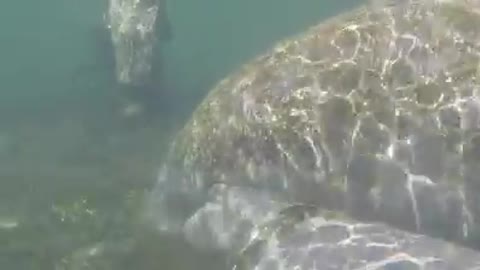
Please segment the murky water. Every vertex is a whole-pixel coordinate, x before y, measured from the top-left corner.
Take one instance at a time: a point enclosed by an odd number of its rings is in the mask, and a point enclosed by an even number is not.
[[[194,1],[180,0],[168,2],[168,12],[172,27],[173,38],[156,50],[155,62],[163,65],[155,85],[160,91],[155,109],[146,115],[129,117],[129,111],[122,110],[119,90],[115,82],[113,53],[108,34],[104,28],[103,15],[106,5],[104,1],[67,1],[54,0],[50,1],[11,1],[3,3],[0,12],[0,176],[0,269],[198,269],[199,264],[194,260],[202,258],[209,262],[219,262],[215,257],[192,255],[185,260],[186,247],[181,243],[155,237],[145,228],[139,225],[144,194],[150,190],[169,140],[212,85],[244,62],[265,50],[276,41],[292,34],[323,18],[336,14],[353,5],[356,1],[336,1],[328,4],[324,1],[302,0]],[[165,244],[178,246],[176,253],[166,252]]]

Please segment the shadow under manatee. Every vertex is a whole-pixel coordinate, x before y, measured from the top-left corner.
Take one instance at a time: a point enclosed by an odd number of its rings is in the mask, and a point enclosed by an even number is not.
[[[80,249],[70,256],[59,269],[72,270],[103,269],[134,270],[132,269],[145,270],[184,270],[195,269],[226,270],[228,265],[226,260],[227,256],[218,252],[199,250],[195,249],[181,237],[172,235],[168,236],[159,234],[151,229],[141,227],[132,235],[125,237],[115,237]]]
[[[111,95],[111,91],[115,88],[116,83],[115,74],[115,63],[113,47],[108,29],[103,25],[98,25],[90,30],[89,35],[90,42],[89,45],[89,49],[92,53],[88,62],[77,67],[73,72],[71,76],[71,92],[83,91],[87,96],[94,94],[97,98],[106,95]]]
[[[143,231],[136,239],[135,243],[130,252],[121,258],[118,262],[120,269],[137,269],[141,270],[168,269],[176,270],[201,269],[222,270],[226,269],[227,263],[225,259],[227,256],[224,254],[199,250],[195,249],[181,238],[172,236],[160,236],[158,232],[148,231]]]

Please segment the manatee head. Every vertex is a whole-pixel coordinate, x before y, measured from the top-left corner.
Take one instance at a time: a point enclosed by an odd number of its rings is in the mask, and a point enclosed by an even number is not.
[[[164,15],[159,19],[159,14],[164,14],[164,1],[154,0],[109,0],[108,11],[105,18],[108,27],[111,33],[111,37],[114,49],[116,65],[116,76],[119,83],[129,85],[136,85],[143,84],[149,77],[152,67],[153,53],[157,38],[157,28],[159,28],[159,20],[163,21]]]

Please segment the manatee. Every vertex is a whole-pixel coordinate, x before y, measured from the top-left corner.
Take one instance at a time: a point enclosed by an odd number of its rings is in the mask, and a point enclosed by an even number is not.
[[[265,192],[249,187],[228,186],[224,184],[218,184],[211,189],[209,202],[197,212],[187,225],[185,231],[188,240],[199,248],[216,249],[227,251],[229,258],[227,268],[239,270],[254,269],[258,270],[291,269],[313,269],[322,270],[345,269],[394,269],[403,270],[452,269],[464,270],[480,268],[480,252],[441,240],[396,229],[381,223],[356,221],[338,213],[325,211],[314,206],[290,205],[283,202]]]
[[[114,49],[115,59],[115,71],[117,80],[120,84],[135,87],[142,86],[149,82],[150,79],[155,46],[159,42],[169,41],[172,37],[172,31],[166,8],[166,0],[108,0],[108,9],[105,18],[107,24],[109,28]]]
[[[108,0],[108,6],[105,18],[107,24],[113,47],[114,56],[116,85],[122,105],[121,112],[125,117],[139,123],[149,121],[149,115],[155,114],[158,110],[163,84],[163,66],[160,48],[156,46],[171,40],[173,36],[170,21],[167,14],[166,0]]]
[[[114,96],[114,105],[119,101],[122,115],[139,122],[144,122],[150,119],[142,119],[137,116],[145,116],[146,112],[150,113],[159,111],[158,106],[161,90],[164,86],[162,69],[163,65],[162,53],[159,47],[173,38],[172,27],[167,12],[167,0],[104,0],[104,19],[103,23],[92,28],[92,37],[94,41],[95,61],[79,68],[72,75],[73,87],[79,87],[112,88],[117,92]],[[92,76],[100,74],[102,76],[107,75],[107,85],[101,86],[97,84],[103,80],[92,80]]]
[[[268,51],[250,61],[218,83],[198,106],[190,119],[176,136],[149,200],[147,212],[161,231],[178,232],[205,201],[210,187],[219,183],[235,186],[253,187],[282,197],[283,201],[295,204],[315,205],[324,209],[341,212],[359,221],[382,222],[396,228],[478,246],[477,238],[480,220],[480,108],[478,75],[480,71],[480,0],[402,0],[373,5],[367,4],[321,22],[301,33],[279,42]]]

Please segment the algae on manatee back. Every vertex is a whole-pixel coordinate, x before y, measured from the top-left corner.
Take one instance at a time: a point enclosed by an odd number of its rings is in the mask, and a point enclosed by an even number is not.
[[[463,18],[480,19],[478,2],[411,1],[374,8],[364,6],[323,22],[296,36],[286,39],[218,83],[196,110],[173,144],[152,198],[152,212],[168,220],[169,211],[175,212],[175,206],[168,207],[162,200],[170,192],[186,197],[201,197],[215,183],[255,187],[282,194],[294,203],[313,203],[328,209],[345,212],[357,219],[372,219],[417,232],[434,234],[436,226],[448,228],[442,237],[462,242],[471,240],[469,234],[480,226],[479,189],[475,175],[480,171],[462,149],[477,149],[465,138],[479,127],[480,103],[477,98],[480,30],[472,24],[466,24]],[[446,110],[460,119],[460,126],[456,125],[445,114]]]

